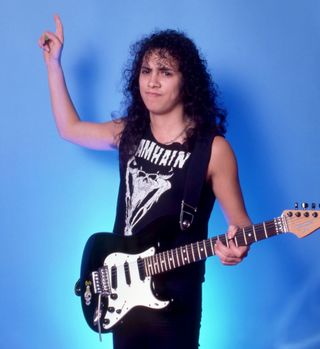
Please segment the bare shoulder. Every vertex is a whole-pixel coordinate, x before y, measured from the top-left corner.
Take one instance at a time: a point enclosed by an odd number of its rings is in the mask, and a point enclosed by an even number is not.
[[[212,189],[221,206],[229,224],[233,224],[239,226],[244,226],[251,223],[246,211],[238,176],[238,167],[236,158],[232,148],[228,141],[222,137],[215,137],[215,138],[212,144],[211,156],[208,168],[207,181],[211,183]]]
[[[231,145],[229,143],[224,137],[220,136],[216,136],[213,141],[212,144],[212,150],[216,152],[232,151]]]
[[[220,136],[216,136],[212,144],[211,151],[211,155],[208,170],[208,175],[211,177],[220,172],[229,171],[233,171],[231,172],[237,171],[237,164],[235,155],[233,150],[230,144],[224,137]]]

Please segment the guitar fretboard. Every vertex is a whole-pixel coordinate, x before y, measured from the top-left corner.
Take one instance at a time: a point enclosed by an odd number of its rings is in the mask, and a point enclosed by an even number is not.
[[[219,239],[224,245],[229,246],[229,240],[226,234],[224,234],[200,241],[158,253],[140,260],[141,266],[144,265],[144,273],[146,276],[150,276],[158,274],[186,265],[203,260],[215,254],[214,245]],[[253,243],[282,233],[286,231],[283,219],[280,217],[258,224],[248,226],[243,228],[239,228],[233,240],[236,246],[247,246]]]

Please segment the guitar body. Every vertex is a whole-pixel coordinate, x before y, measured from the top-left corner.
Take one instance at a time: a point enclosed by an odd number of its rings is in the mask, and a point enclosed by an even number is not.
[[[90,237],[85,247],[82,264],[80,283],[83,291],[81,295],[82,307],[87,323],[93,330],[98,331],[97,320],[93,320],[100,314],[97,313],[98,309],[99,295],[95,294],[92,277],[92,272],[99,269],[102,266],[117,267],[117,279],[116,284],[111,285],[110,295],[102,295],[100,302],[101,320],[102,325],[101,332],[107,332],[133,308],[136,306],[144,306],[156,309],[165,307],[168,303],[167,301],[159,301],[153,294],[151,282],[151,277],[146,277],[141,280],[138,268],[138,258],[142,258],[151,255],[155,254],[155,248],[150,245],[141,243],[141,247],[138,241],[130,237],[122,237],[115,234],[103,233],[97,233]],[[125,265],[129,265],[130,275],[130,279],[127,280],[124,267]],[[139,245],[139,249],[135,246]]]
[[[140,306],[156,309],[164,309],[171,301],[165,298],[171,295],[162,292],[164,280],[177,279],[182,272],[176,270],[166,274],[153,277],[144,275],[144,268],[141,264],[142,259],[173,247],[182,240],[186,242],[189,234],[165,230],[166,221],[158,220],[136,235],[130,236],[122,236],[111,233],[96,233],[89,238],[85,246],[82,259],[80,278],[78,286],[84,315],[87,322],[92,330],[103,333],[110,332],[117,323],[123,321],[126,314],[134,308]],[[104,293],[96,289],[95,284],[101,285],[104,281],[108,286]],[[105,280],[101,281],[101,276],[96,273],[103,265],[105,269]],[[195,265],[185,268],[193,270]],[[183,270],[184,274],[189,270]]]

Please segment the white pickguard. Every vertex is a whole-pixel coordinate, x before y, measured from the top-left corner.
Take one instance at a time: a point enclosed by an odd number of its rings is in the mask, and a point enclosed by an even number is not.
[[[161,309],[165,307],[169,304],[169,301],[160,301],[153,295],[151,284],[151,277],[145,277],[144,281],[140,279],[137,261],[139,257],[142,258],[154,255],[155,251],[154,247],[135,255],[120,253],[115,253],[108,255],[104,261],[104,265],[109,267],[109,272],[112,266],[117,266],[117,289],[111,289],[112,293],[117,295],[117,299],[112,299],[109,295],[108,300],[109,301],[108,308],[113,310],[111,311],[107,310],[104,319],[109,321],[103,321],[103,328],[107,330],[115,325],[119,321],[133,308],[137,306],[142,306],[154,309]],[[125,261],[129,264],[131,283],[130,285],[127,284],[125,274],[124,267]]]

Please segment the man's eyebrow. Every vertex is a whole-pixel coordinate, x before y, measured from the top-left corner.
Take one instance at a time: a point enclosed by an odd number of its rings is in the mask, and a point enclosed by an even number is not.
[[[174,71],[174,68],[167,66],[163,65],[159,65],[159,70],[169,70]]]
[[[176,71],[176,69],[175,68],[165,64],[161,63],[157,63],[157,68],[162,71]],[[143,64],[142,62],[141,69],[152,69],[147,62],[144,62]]]

